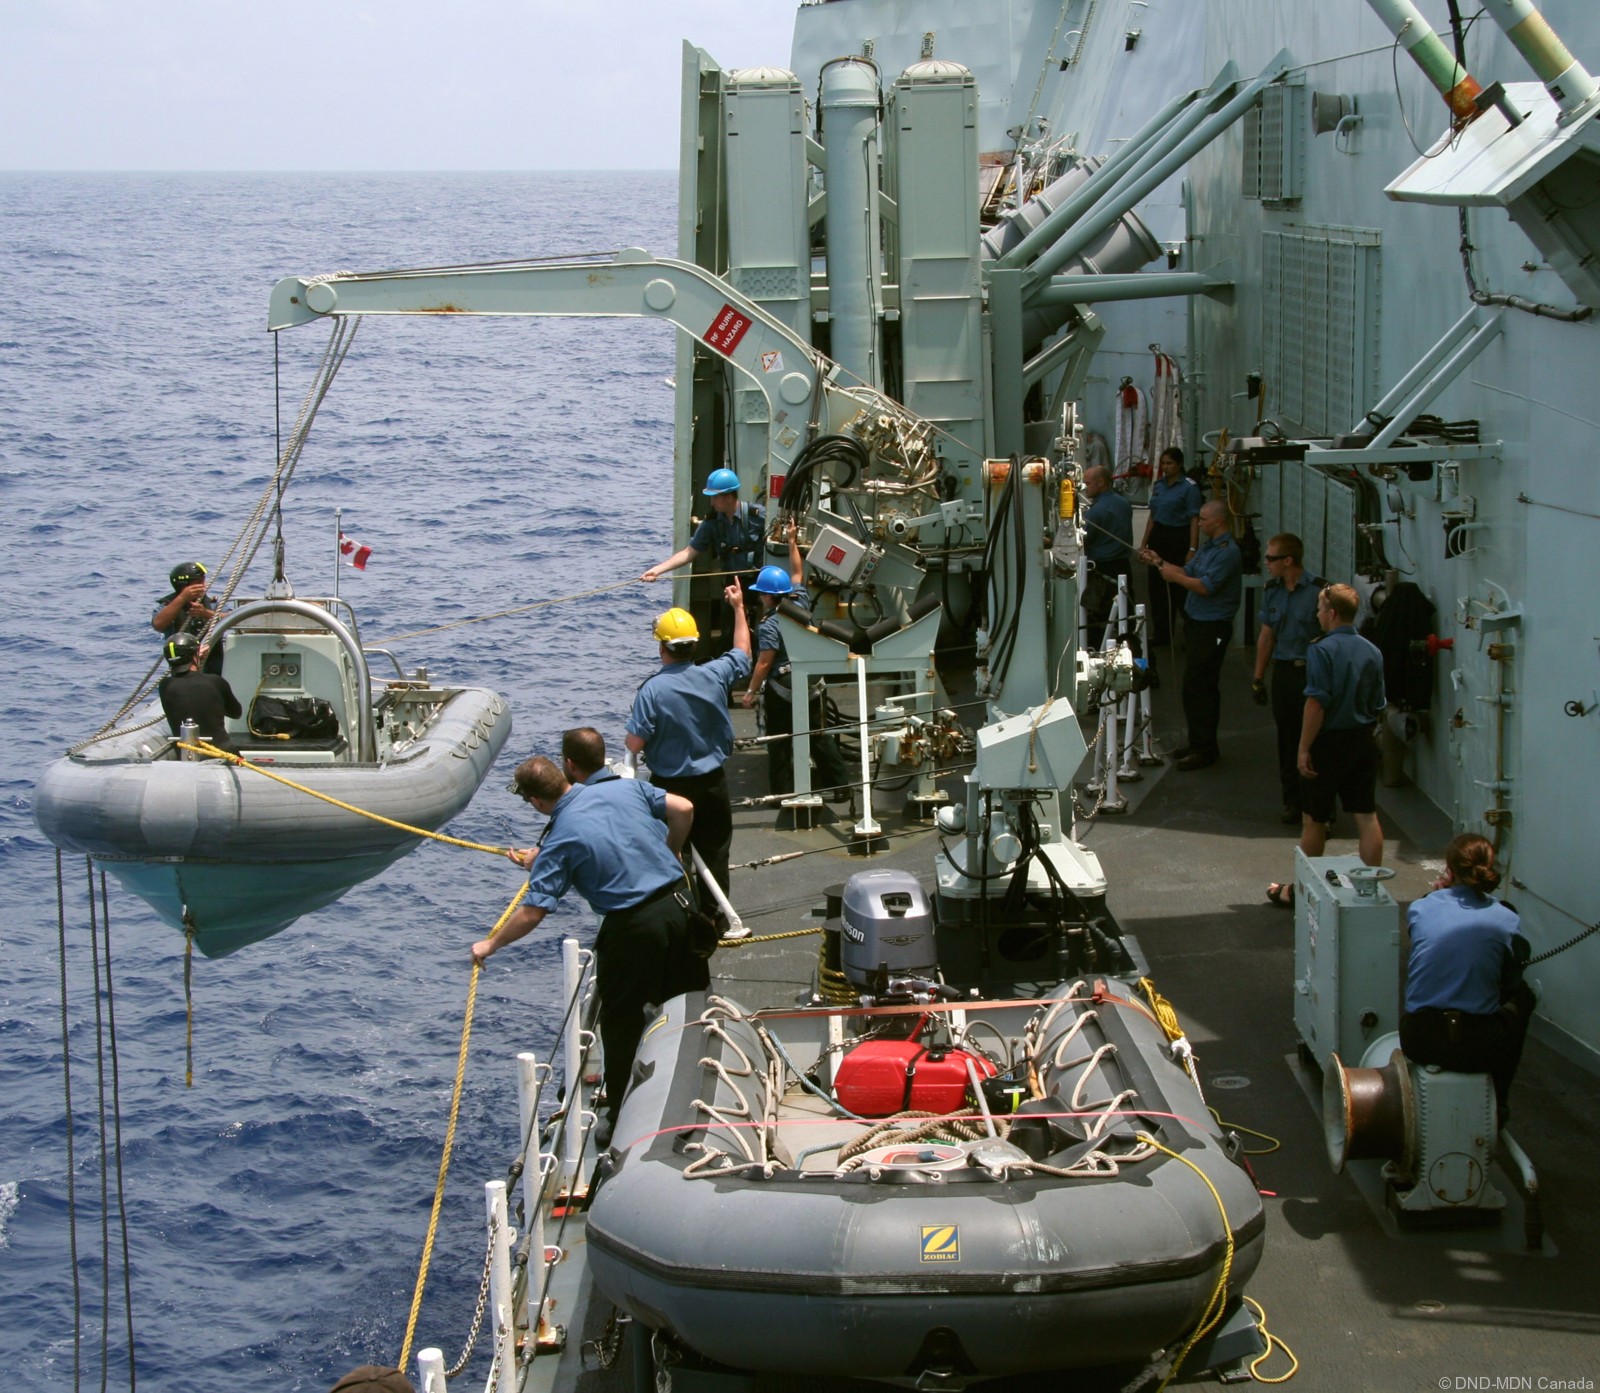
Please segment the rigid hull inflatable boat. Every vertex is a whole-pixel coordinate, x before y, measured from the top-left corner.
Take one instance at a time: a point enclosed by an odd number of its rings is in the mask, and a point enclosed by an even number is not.
[[[1144,1361],[1157,1349],[1176,1351],[1211,1318],[1230,1308],[1260,1261],[1264,1227],[1261,1200],[1152,1014],[1122,981],[1065,984],[1041,1000],[747,1013],[724,999],[697,994],[671,1001],[642,1044],[588,1225],[589,1253],[599,1289],[637,1321],[697,1355],[736,1369],[863,1377],[904,1384]]]
[[[296,788],[220,759],[187,758],[156,703],[127,727],[82,743],[45,771],[36,788],[35,817],[46,836],[59,847],[93,856],[168,923],[192,934],[204,954],[219,957],[276,932],[379,872],[415,846],[419,836],[362,815],[367,812],[431,832],[465,808],[509,735],[511,720],[505,701],[489,689],[435,687],[424,671],[373,684],[351,615],[339,602],[277,598],[246,604],[219,623],[214,641],[224,642],[224,673],[246,711],[227,725],[243,757],[302,786]],[[319,711],[321,734],[265,729],[264,711]]]

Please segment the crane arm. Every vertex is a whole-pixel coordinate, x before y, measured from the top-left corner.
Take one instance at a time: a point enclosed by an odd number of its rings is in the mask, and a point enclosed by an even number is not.
[[[285,278],[272,290],[268,328],[274,331],[322,319],[366,315],[454,315],[654,318],[671,322],[751,379],[765,396],[769,410],[770,472],[783,474],[816,428],[833,431],[865,404],[831,381],[834,367],[788,327],[702,267],[631,248],[608,257],[573,261],[528,262]]]

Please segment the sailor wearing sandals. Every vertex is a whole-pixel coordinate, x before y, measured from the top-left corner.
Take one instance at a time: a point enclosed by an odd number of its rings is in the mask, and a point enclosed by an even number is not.
[[[1369,867],[1383,864],[1384,838],[1375,803],[1378,755],[1374,737],[1376,724],[1386,703],[1382,655],[1375,645],[1356,634],[1353,624],[1359,601],[1353,587],[1334,583],[1321,590],[1316,614],[1324,635],[1308,647],[1304,705],[1297,761],[1301,778],[1302,831],[1299,846],[1308,857],[1322,856],[1326,842],[1326,824],[1332,819],[1336,800],[1352,815],[1357,828],[1359,857]],[[1293,905],[1293,882],[1269,884],[1266,895],[1275,905]]]
[[[608,1117],[598,1130],[599,1145],[608,1144],[629,1079],[634,1054],[645,1027],[645,1011],[676,995],[709,986],[708,964],[692,950],[688,928],[689,893],[680,857],[695,815],[689,800],[640,780],[605,777],[575,787],[549,758],[534,757],[519,765],[509,789],[549,818],[538,846],[508,851],[508,859],[529,872],[527,901],[514,912],[498,936],[473,943],[471,952],[480,965],[501,948],[531,933],[574,887],[601,918],[595,948]]]

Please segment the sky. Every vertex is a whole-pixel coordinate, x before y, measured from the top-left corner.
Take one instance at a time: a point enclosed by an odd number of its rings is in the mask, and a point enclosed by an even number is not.
[[[723,68],[789,64],[795,0],[192,0],[0,0],[0,170],[313,170],[676,169],[683,40],[705,48]]]

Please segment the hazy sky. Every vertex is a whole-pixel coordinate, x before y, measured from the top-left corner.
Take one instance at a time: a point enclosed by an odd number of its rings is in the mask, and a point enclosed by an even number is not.
[[[683,39],[704,47],[725,67],[789,63],[794,0],[263,0],[0,0],[0,169],[274,170],[676,168]]]

